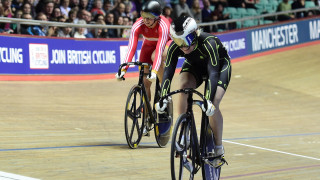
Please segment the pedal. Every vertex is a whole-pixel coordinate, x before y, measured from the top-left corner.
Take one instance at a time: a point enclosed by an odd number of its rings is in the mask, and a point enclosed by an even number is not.
[[[144,136],[148,136],[149,138],[150,134],[149,131],[148,132],[146,125],[143,130],[143,134]]]
[[[204,160],[205,163],[215,168],[219,168],[225,164],[229,165],[227,164],[229,163],[225,160],[224,156],[220,156],[216,157],[211,157]]]

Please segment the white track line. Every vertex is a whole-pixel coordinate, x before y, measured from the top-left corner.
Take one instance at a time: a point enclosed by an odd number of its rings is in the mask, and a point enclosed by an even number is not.
[[[8,173],[0,171],[0,180],[40,180],[38,179],[32,178],[24,176],[14,174],[10,173]]]
[[[282,151],[275,150],[261,147],[250,145],[239,143],[226,140],[223,140],[223,142],[234,144],[238,145],[245,146],[258,149],[269,151],[280,153],[294,156],[299,157],[310,159],[316,160],[320,161],[320,159],[318,158],[316,158],[308,156],[301,155],[292,153],[290,153]]]

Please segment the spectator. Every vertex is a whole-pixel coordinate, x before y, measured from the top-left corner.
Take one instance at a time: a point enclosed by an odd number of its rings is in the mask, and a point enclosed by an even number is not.
[[[82,10],[87,10],[88,8],[88,0],[80,0],[80,4],[79,9]]]
[[[193,15],[188,5],[186,4],[186,0],[179,0],[179,3],[175,5],[173,13],[173,20],[174,20],[180,16],[182,14],[186,14],[193,18]]]
[[[23,11],[21,10],[16,10],[14,17],[15,18],[21,18],[21,17],[23,13]]]
[[[70,0],[69,7],[72,9],[76,7],[79,8],[79,0]]]
[[[75,32],[73,36],[75,38],[86,38],[85,34],[86,28],[81,27],[77,27],[76,29],[75,27]],[[86,21],[82,19],[78,21],[77,24],[81,24],[82,25],[86,24]]]
[[[54,6],[54,2],[51,0],[46,0],[44,3],[44,5],[42,11],[47,17],[47,19],[51,19],[51,17],[53,13]]]
[[[30,6],[31,11],[30,9],[31,12],[29,13],[33,16],[31,17],[35,17],[36,13],[35,8],[36,3],[35,5],[34,0],[24,0],[24,2],[22,6],[22,10],[24,8],[25,4],[29,4]]]
[[[85,33],[86,38],[95,38],[96,36],[96,32],[99,30],[96,28],[89,28],[91,29],[87,29],[87,33]],[[91,24],[95,24],[98,22],[96,21],[103,20],[104,22],[105,17],[104,19],[104,15],[100,14],[96,14],[93,20],[94,21],[88,22]]]
[[[23,4],[23,0],[13,0],[12,2],[11,9],[12,7],[12,12],[14,12],[14,14],[15,14],[17,10],[21,9],[21,8]]]
[[[106,24],[109,25],[113,25],[114,23],[114,17],[113,13],[108,13],[106,16]],[[108,37],[111,38],[117,38],[117,29],[109,28],[108,31]]]
[[[238,8],[238,7],[242,8],[246,8],[246,5],[244,0],[229,0],[228,3],[229,8],[230,7],[234,7]]]
[[[86,37],[89,38],[107,38],[107,29],[103,28],[92,28],[88,34],[86,34]],[[94,23],[97,24],[105,25],[104,18],[104,16],[100,14],[97,14],[94,19]]]
[[[90,24],[92,20],[93,20],[92,15],[89,11],[86,11],[86,15],[85,18],[84,18],[87,24]]]
[[[203,8],[201,13],[202,15],[202,22],[207,22],[211,21],[211,14],[212,12],[210,8],[210,1],[208,0],[203,0],[203,2],[204,8]],[[209,26],[206,26],[203,28],[204,32],[209,32],[211,31]]]
[[[121,29],[121,37],[124,38],[128,38],[130,37],[131,29],[129,28],[124,28],[126,29]],[[128,26],[132,25],[129,17],[125,16],[123,18],[123,24],[124,26]]]
[[[216,5],[221,4],[225,7],[230,6],[228,4],[228,0],[210,0],[210,4],[213,6],[218,6]]]
[[[70,2],[70,0],[62,0],[62,2],[60,6],[61,14],[65,16],[67,18],[68,18],[68,14],[71,9],[69,6]]]
[[[61,15],[62,16],[57,17],[57,22],[66,22],[67,18],[65,16]]]
[[[302,9],[305,8],[305,0],[298,0],[294,1],[291,5],[292,10],[298,9]],[[306,17],[308,16],[308,12],[304,11],[302,12],[297,12],[295,17],[297,18],[301,18]]]
[[[58,17],[62,15],[61,10],[59,7],[55,7],[53,10],[53,12],[50,20],[51,22],[53,18],[57,19]]]
[[[75,7],[75,9],[71,9],[68,14],[68,19],[71,19],[73,21],[71,22],[76,22],[78,11],[76,9]]]
[[[94,37],[99,38],[108,38],[107,33],[107,29],[105,28],[99,28],[96,33],[96,36]],[[105,21],[103,20],[99,20],[95,23],[98,24],[100,24],[105,25]]]
[[[22,9],[21,7],[23,14],[29,14],[33,17],[34,17],[34,13],[33,9],[32,11],[33,7],[29,2],[25,2],[22,6]]]
[[[164,9],[164,7],[168,6],[168,7],[172,8],[171,4],[171,0],[159,0],[160,4],[161,4],[161,8]]]
[[[49,26],[46,32],[46,36],[51,37],[56,37],[57,36],[57,32],[58,28],[57,26]],[[52,17],[50,21],[53,21],[58,22],[58,18],[54,17]]]
[[[24,34],[30,34],[28,32],[28,28],[32,25],[25,24],[21,24],[21,25],[20,33],[18,29],[17,32],[17,33]],[[27,13],[23,13],[25,14],[22,14],[21,18],[24,19],[33,19],[31,15],[32,14]]]
[[[132,8],[133,6],[131,1],[129,1],[129,2],[125,4],[125,13],[124,11],[125,15],[125,16],[129,17],[131,19],[136,19],[137,18],[137,14],[133,11],[132,12]]]
[[[70,27],[62,27],[58,29],[57,33],[57,37],[59,37],[70,38],[71,36],[72,28]],[[73,21],[69,19],[65,20],[66,23],[73,23]]]
[[[277,12],[281,12],[288,11],[292,10],[291,5],[289,2],[289,0],[284,0],[278,5],[277,10]],[[284,14],[278,15],[278,20],[280,21],[284,21],[293,19],[296,17],[291,13],[288,13]]]
[[[96,0],[88,0],[87,10],[90,12],[92,9],[94,5],[94,1]]]
[[[120,16],[120,18],[119,16],[117,20],[115,20],[115,25],[123,25],[123,16]],[[121,37],[122,31],[122,29],[116,29],[117,31],[117,37]]]
[[[95,0],[94,3],[94,5],[90,12],[91,12],[92,16],[96,16],[94,15],[99,14],[105,15],[105,13],[103,9],[103,7],[102,0]]]
[[[172,8],[168,6],[166,6],[165,8],[164,6],[163,12],[163,16],[167,18],[170,24],[171,24],[173,20],[172,20],[171,16]]]
[[[115,8],[111,11],[114,15],[114,19],[118,19],[118,17],[127,15],[125,13],[125,5],[124,3],[120,3],[115,7],[117,8]]]
[[[256,9],[258,8],[254,5],[260,2],[259,0],[245,0],[245,7],[247,8],[251,8]]]
[[[141,10],[143,2],[142,4],[142,0],[132,0],[133,5],[132,9],[132,13],[133,11],[134,13],[138,19],[139,16],[140,17]],[[132,20],[134,20],[133,18]]]
[[[229,19],[229,14],[223,14],[224,8],[224,6],[220,3],[216,5],[214,10],[211,15],[211,20],[214,21],[220,21]],[[216,32],[217,32],[219,28],[220,29],[226,30],[227,29],[225,24],[220,24],[216,26],[213,26],[211,31]]]
[[[104,21],[105,20],[105,16],[102,14],[96,14],[94,17],[93,21],[98,22],[96,21],[103,20]]]
[[[194,0],[192,6],[191,11],[193,15],[193,16],[197,23],[201,23],[202,22],[202,18],[201,14],[202,16],[201,10],[203,9],[201,9],[199,4],[199,0]]]
[[[27,32],[30,36],[31,35],[46,36],[46,32],[47,32],[44,26],[37,25],[35,26],[30,26],[27,28]],[[40,12],[39,12],[36,17],[35,20],[47,21],[47,17],[44,13]]]
[[[78,21],[79,20],[86,20],[87,19],[86,15],[87,16],[89,12],[83,9],[79,11],[78,10],[77,17],[78,18],[74,19],[74,23],[76,23],[77,25]]]
[[[4,12],[3,7],[1,1],[0,2],[0,17],[3,17]],[[0,23],[0,33],[3,33],[4,31],[4,24],[2,23]]]
[[[103,4],[103,9],[105,13],[106,14],[110,12],[113,8],[113,6],[110,0],[105,0]]]
[[[3,0],[2,5],[3,13],[3,17],[12,18],[14,15],[11,8],[12,2],[12,0]],[[10,23],[5,23],[3,26],[3,30],[10,33],[13,32],[10,28]]]
[[[9,33],[13,33],[17,34],[17,24],[13,23],[11,24],[10,25],[10,29],[13,30]],[[23,11],[21,10],[16,10],[14,17],[15,18],[19,18],[20,20],[23,13]]]

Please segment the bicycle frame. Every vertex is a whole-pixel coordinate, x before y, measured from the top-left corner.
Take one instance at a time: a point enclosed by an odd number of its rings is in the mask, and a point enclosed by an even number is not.
[[[143,78],[145,74],[144,72],[144,68],[145,66],[149,66],[149,72],[151,72],[152,66],[152,65],[148,63],[134,62],[128,62],[130,63],[125,63],[120,65],[119,71],[121,71],[121,68],[125,66],[133,65],[137,65],[140,66],[139,74],[138,85],[139,87],[140,85],[141,89],[142,96],[140,97],[145,99],[141,99],[142,101],[146,103],[147,111],[148,114],[152,123],[155,123],[156,121],[156,120],[153,114],[152,115],[153,109],[155,107],[151,107],[150,101],[148,96],[146,90],[145,86],[143,82]],[[155,92],[156,93],[159,88],[159,80],[157,79],[156,83],[156,87]],[[119,74],[121,73],[119,72],[118,72]],[[155,98],[156,100],[156,95]],[[155,100],[154,102],[156,102]]]

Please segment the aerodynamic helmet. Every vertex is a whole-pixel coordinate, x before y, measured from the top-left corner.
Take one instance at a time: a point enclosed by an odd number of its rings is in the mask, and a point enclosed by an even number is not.
[[[197,38],[197,31],[198,27],[196,21],[192,18],[188,16],[184,15],[182,15],[172,22],[170,26],[170,35],[174,42],[180,47],[188,47],[195,43]]]

